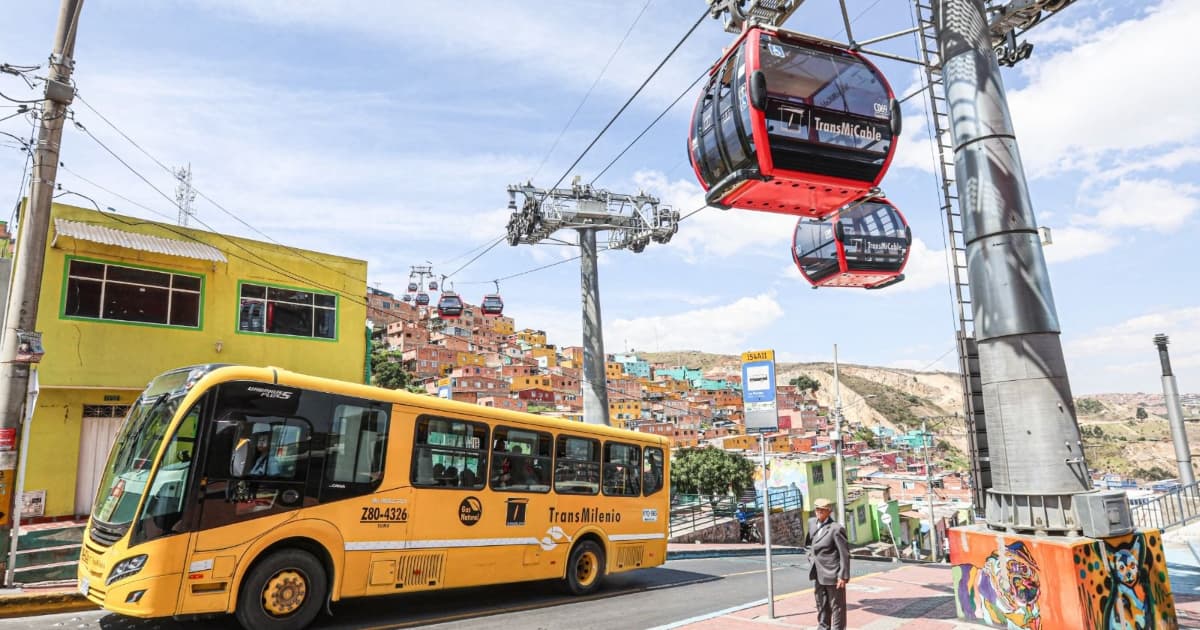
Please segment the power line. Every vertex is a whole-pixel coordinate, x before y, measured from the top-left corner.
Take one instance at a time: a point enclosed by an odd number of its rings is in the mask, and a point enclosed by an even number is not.
[[[699,18],[636,90],[575,160],[564,172],[557,182],[549,188],[552,190],[558,187],[601,138],[612,125],[657,74],[709,14],[707,7]]]
[[[316,264],[322,263],[308,257],[302,250],[283,244],[244,220],[207,195],[201,190],[194,186],[190,186],[191,190],[230,217],[234,219],[249,229],[275,244],[286,248],[298,256]],[[98,111],[77,94],[76,98],[86,107],[99,117],[120,135],[174,178],[178,179],[176,172],[155,157],[119,128],[110,120]],[[358,279],[339,270],[334,271],[353,280]]]
[[[75,125],[113,157],[172,205],[178,208],[176,201],[161,191],[143,175],[101,141],[84,126],[76,121]],[[369,304],[365,296],[354,296],[336,288],[316,282],[309,278],[299,276],[278,266],[255,262],[254,264],[285,276],[295,281],[322,288],[341,295],[349,297],[364,304]],[[201,220],[197,219],[199,223],[215,235],[252,256],[258,256],[231,237],[219,232]],[[199,239],[168,226],[161,226],[167,230],[194,241],[201,242]],[[364,280],[364,294],[366,285]]]
[[[629,27],[578,105],[552,144],[550,148],[542,159],[530,180],[535,179],[580,111],[586,102],[631,33],[653,0],[647,0],[643,7]]]
[[[622,157],[671,110],[677,105],[679,101],[693,89],[708,73],[707,70],[701,74],[666,108],[611,161],[591,180],[590,184],[594,184],[602,176]]]

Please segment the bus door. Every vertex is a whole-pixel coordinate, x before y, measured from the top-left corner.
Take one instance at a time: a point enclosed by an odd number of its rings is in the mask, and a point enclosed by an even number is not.
[[[310,418],[328,410],[326,398],[296,389],[256,382],[233,382],[220,385],[205,438],[207,442],[199,485],[200,513],[185,569],[187,580],[181,600],[181,613],[225,609],[238,564],[251,559],[239,557],[253,541],[293,516],[296,509],[316,503],[316,482],[310,483],[310,441],[313,433]]]

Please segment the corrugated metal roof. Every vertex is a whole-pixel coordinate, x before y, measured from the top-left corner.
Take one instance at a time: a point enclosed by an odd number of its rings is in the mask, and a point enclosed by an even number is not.
[[[55,218],[55,230],[57,236],[65,236],[97,243],[142,251],[175,256],[226,263],[228,258],[218,249],[202,243],[177,240],[125,231],[98,225]]]

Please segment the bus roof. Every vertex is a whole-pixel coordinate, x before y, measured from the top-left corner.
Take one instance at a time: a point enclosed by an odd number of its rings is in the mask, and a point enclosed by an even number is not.
[[[488,407],[399,390],[394,390],[333,379],[308,375],[275,367],[255,367],[235,365],[221,365],[216,367],[200,381],[208,385],[237,380],[251,380],[332,393],[336,393],[423,408],[433,412],[478,416],[486,414],[498,420],[504,420],[543,427],[547,429],[563,429],[579,432],[635,440],[669,447],[669,440],[664,436],[633,431],[602,425],[584,423],[499,408]]]

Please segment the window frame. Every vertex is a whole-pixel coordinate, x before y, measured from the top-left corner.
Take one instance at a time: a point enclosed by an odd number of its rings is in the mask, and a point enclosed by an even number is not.
[[[553,465],[554,472],[551,486],[556,494],[571,496],[598,496],[601,491],[603,472],[603,442],[596,438],[566,433],[561,433],[554,436],[553,456]],[[596,482],[595,489],[590,491],[568,491],[559,489],[558,468],[560,463],[570,464],[595,465]],[[592,444],[595,457],[590,460],[563,457],[559,453],[559,442],[565,440],[581,440]]]
[[[488,487],[497,492],[513,492],[543,494],[550,493],[554,485],[552,479],[547,479],[545,484],[526,483],[508,486],[498,485],[504,460],[510,461],[512,466],[530,464],[532,469],[536,470],[535,464],[539,461],[544,461],[548,476],[553,478],[554,464],[554,449],[556,442],[554,435],[548,431],[504,425],[491,426],[491,465],[489,469]],[[515,431],[537,435],[539,450],[544,446],[545,454],[518,454],[497,450],[496,446],[499,436],[503,433],[507,448],[509,431]]]
[[[281,284],[238,279],[234,303],[235,308],[234,329],[235,334],[309,340],[335,343],[339,341],[341,306],[339,293]],[[314,302],[308,306],[312,309],[313,315],[312,324],[316,326],[316,314],[318,310],[331,310],[333,314],[332,337],[321,337],[313,335],[306,335],[272,332],[266,330],[266,306],[273,302],[302,307],[306,305],[270,299],[269,294],[270,289],[308,293],[314,295]],[[244,306],[243,300],[249,300],[263,304],[263,331],[242,329],[242,310]],[[260,287],[264,289],[263,298],[251,297],[243,297],[243,289],[247,286]],[[315,304],[315,296],[332,297],[334,302],[332,307],[319,306]]]
[[[642,460],[642,445],[616,440],[605,440],[601,457],[602,464],[601,475],[601,491],[604,496],[615,497],[642,497],[642,480],[641,476]],[[609,471],[609,466],[621,466],[625,466],[626,475],[631,470],[637,475],[633,481],[636,485],[632,493],[628,489],[621,494],[610,493],[608,489],[609,485],[606,481]],[[610,461],[611,449],[618,446],[635,449],[632,467],[628,461]]]
[[[97,322],[178,330],[202,331],[204,327],[204,317],[206,289],[206,278],[205,274],[131,263],[119,262],[82,256],[66,255],[64,261],[60,297],[59,319],[76,321]],[[106,266],[102,279],[78,276],[77,279],[88,281],[97,281],[101,282],[100,313],[104,313],[104,290],[109,282],[107,270],[109,266],[171,275],[170,284],[166,287],[158,287],[151,285],[143,285],[122,281],[110,281],[123,285],[152,287],[158,289],[166,289],[168,296],[166,311],[166,323],[147,322],[67,314],[68,295],[70,291],[71,265],[76,261]],[[197,322],[195,326],[168,323],[171,317],[172,294],[177,291],[197,295]],[[198,280],[200,284],[199,289],[174,289],[174,276],[181,276]]]
[[[410,456],[409,481],[412,488],[469,491],[480,491],[487,487],[487,473],[476,472],[477,485],[469,486],[439,484],[435,476],[432,483],[427,483],[420,480],[419,468],[421,460],[420,453],[421,449],[430,449],[431,467],[432,461],[433,449],[439,449],[445,453],[467,457],[477,453],[479,460],[477,467],[479,471],[488,471],[492,428],[487,422],[435,414],[420,414],[414,419],[412,444]],[[431,444],[418,440],[423,425],[427,427],[428,423],[435,420],[449,422],[461,422],[482,430],[480,434],[480,447],[476,449],[465,447]],[[426,427],[426,440],[428,437],[428,431]]]

